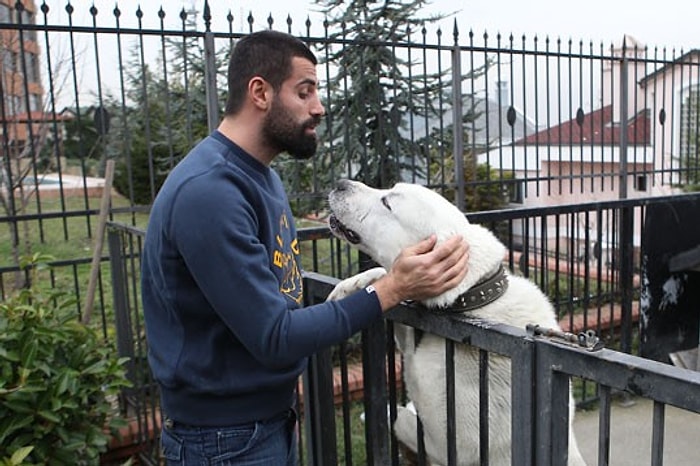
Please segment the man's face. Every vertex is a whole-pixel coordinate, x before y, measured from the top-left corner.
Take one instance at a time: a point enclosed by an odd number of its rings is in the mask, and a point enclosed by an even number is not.
[[[269,112],[266,117],[263,129],[264,134],[270,144],[281,152],[286,152],[298,159],[308,159],[315,154],[317,146],[317,135],[315,129],[325,112],[319,98],[315,65],[309,61],[295,56],[292,60],[292,75],[283,83],[279,92],[275,95]]]

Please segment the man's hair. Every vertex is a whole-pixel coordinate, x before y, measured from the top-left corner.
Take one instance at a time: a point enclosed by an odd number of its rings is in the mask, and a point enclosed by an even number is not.
[[[249,81],[256,76],[263,77],[277,92],[281,87],[282,83],[290,76],[292,70],[291,63],[293,56],[307,59],[316,65],[318,60],[306,44],[297,38],[288,34],[271,30],[265,30],[246,35],[238,41],[231,52],[228,67],[228,95],[224,114],[229,115],[237,113],[242,106],[246,95]]]

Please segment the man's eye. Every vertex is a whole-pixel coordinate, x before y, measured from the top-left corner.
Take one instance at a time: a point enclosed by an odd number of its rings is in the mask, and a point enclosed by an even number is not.
[[[390,211],[392,210],[388,200],[387,197],[382,197],[381,200],[382,204]]]

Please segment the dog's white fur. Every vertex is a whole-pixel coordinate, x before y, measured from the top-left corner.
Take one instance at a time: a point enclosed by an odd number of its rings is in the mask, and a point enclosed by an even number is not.
[[[505,246],[486,228],[470,223],[457,208],[437,193],[419,185],[399,183],[389,190],[377,190],[358,182],[342,180],[329,196],[330,209],[335,218],[330,226],[336,236],[348,240],[382,266],[341,281],[328,298],[338,299],[366,286],[380,277],[391,267],[401,250],[435,233],[439,242],[455,234],[461,234],[470,245],[468,274],[458,286],[441,295],[422,302],[428,308],[448,307],[459,296],[497,269],[506,254]],[[409,396],[423,424],[426,452],[432,463],[447,465],[445,375],[444,339],[425,333],[417,346],[412,328],[397,325],[395,332],[398,346],[404,356],[404,380]],[[455,375],[458,465],[479,464],[479,354],[477,349],[464,345],[455,345]],[[469,313],[471,317],[523,328],[530,323],[558,329],[553,307],[547,298],[534,283],[522,277],[508,275],[509,287],[504,295],[492,303]],[[511,425],[510,359],[489,354],[489,387],[490,465],[511,465],[510,433]],[[394,426],[396,437],[413,451],[417,451],[416,416],[410,408],[400,407]],[[586,465],[580,453],[570,424],[569,429],[569,466]],[[570,414],[570,422],[574,415],[572,399]]]

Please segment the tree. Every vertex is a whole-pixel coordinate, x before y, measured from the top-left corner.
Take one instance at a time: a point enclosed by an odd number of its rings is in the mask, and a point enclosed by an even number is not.
[[[478,164],[477,159],[470,150],[466,150],[462,155],[463,168],[462,175],[465,188],[465,202],[464,211],[471,212],[500,209],[506,207],[511,196],[511,189],[515,188],[513,182],[516,176],[511,172],[499,171],[493,168],[487,163]],[[432,146],[430,150],[430,171],[433,178],[441,178],[441,184],[450,187],[443,190],[442,195],[452,202],[456,202],[456,188],[457,184],[455,179],[454,158],[445,160],[439,147]],[[443,143],[451,148],[453,137],[453,128],[449,127],[442,136]],[[427,139],[431,141],[441,139],[436,129]],[[463,138],[466,142],[469,138],[466,130]],[[429,146],[429,141],[424,143]]]
[[[44,175],[58,157],[57,146],[50,143],[58,139],[51,98],[27,91],[28,83],[37,84],[39,77],[38,56],[25,51],[26,41],[20,41],[19,32],[10,28],[0,36],[0,53],[2,57],[0,65],[0,152],[0,207],[5,216],[11,244],[11,263],[19,268],[21,255],[32,255],[32,245],[28,220],[21,219],[22,215],[26,214],[32,200],[36,201],[40,212],[37,191]],[[68,60],[64,58],[55,59],[50,79],[59,87],[53,96],[58,97],[62,88],[59,84],[69,76],[65,70]],[[14,290],[26,287],[25,275],[19,270],[14,273]],[[24,7],[20,1],[15,6],[16,15],[23,18]]]
[[[361,0],[346,2],[339,0],[317,0],[330,24],[340,25],[328,37],[329,41],[342,44],[340,50],[328,52],[324,60],[330,62],[337,72],[327,80],[331,92],[327,107],[331,116],[326,131],[331,149],[322,161],[327,166],[320,173],[332,173],[341,165],[347,166],[351,177],[377,187],[386,187],[402,179],[402,169],[415,169],[411,155],[420,154],[420,148],[410,137],[407,130],[407,118],[411,115],[424,115],[437,116],[434,106],[439,93],[449,91],[441,87],[439,73],[410,78],[404,75],[411,63],[396,54],[393,45],[410,41],[412,32],[425,24],[439,20],[445,16],[420,17],[420,8],[427,4],[424,0],[372,2]]]
[[[170,170],[189,152],[193,145],[208,134],[205,84],[204,75],[204,50],[199,40],[188,35],[180,41],[170,38],[165,39],[166,49],[169,53],[167,65],[160,59],[154,68],[142,62],[138,55],[133,55],[126,68],[127,79],[126,98],[132,105],[128,106],[114,98],[110,98],[110,106],[115,109],[116,115],[110,135],[111,141],[108,157],[116,158],[114,187],[119,192],[131,199],[132,203],[147,205],[151,203]],[[216,58],[216,67],[221,70],[226,64],[228,51],[221,51]],[[195,28],[196,16],[183,12],[186,27]],[[221,94],[218,102],[223,103],[225,97]],[[222,90],[226,86],[217,86]]]
[[[107,156],[116,160],[115,169],[114,188],[121,194],[130,199],[133,204],[150,204],[166,175],[165,170],[159,167],[182,155],[176,151],[173,140],[168,140],[166,132],[169,128],[166,118],[167,114],[164,104],[171,96],[165,94],[165,83],[155,77],[148,65],[141,66],[132,62],[128,69],[128,88],[126,94],[129,100],[134,102],[133,106],[120,108],[119,104],[110,97],[110,108],[116,109],[118,115],[114,120],[113,129],[108,136],[109,140]]]

